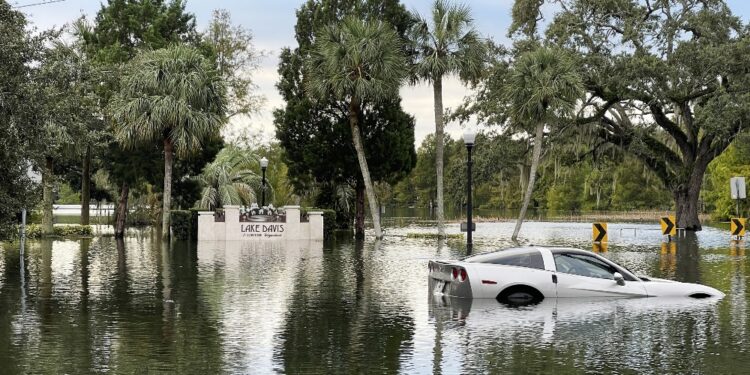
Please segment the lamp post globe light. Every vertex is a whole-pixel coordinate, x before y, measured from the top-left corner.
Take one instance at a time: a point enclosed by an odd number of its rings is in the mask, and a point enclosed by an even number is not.
[[[267,166],[268,168],[268,160],[265,156],[260,160],[260,164],[262,172],[262,179],[261,200],[261,208],[266,206],[265,205],[265,199],[266,181],[266,177],[265,177]]]
[[[467,221],[466,225],[467,237],[467,253],[471,254],[473,245],[472,234],[473,229],[472,220],[472,161],[471,157],[476,135],[476,133],[468,129],[463,135],[464,142],[467,149]]]

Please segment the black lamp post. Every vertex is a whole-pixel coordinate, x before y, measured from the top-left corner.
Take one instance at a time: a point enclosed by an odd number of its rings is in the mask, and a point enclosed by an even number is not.
[[[473,229],[472,220],[472,161],[471,157],[476,135],[477,134],[471,131],[467,131],[463,136],[468,153],[467,166],[467,228],[467,253],[471,254],[473,245],[472,234]]]
[[[261,208],[265,206],[265,201],[266,179],[265,174],[268,166],[268,162],[269,162],[267,158],[263,157],[260,161],[260,163],[262,171],[262,181],[261,202]]]

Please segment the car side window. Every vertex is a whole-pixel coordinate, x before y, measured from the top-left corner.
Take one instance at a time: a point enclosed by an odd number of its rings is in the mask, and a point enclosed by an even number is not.
[[[544,263],[543,259],[541,255],[537,250],[533,252],[521,253],[503,257],[498,258],[491,261],[488,263],[503,265],[515,266],[539,269],[544,269]]]
[[[614,272],[618,272],[615,268],[593,257],[579,254],[559,253],[554,255],[555,264],[558,272],[561,272],[576,275],[590,277],[608,279],[613,279]]]

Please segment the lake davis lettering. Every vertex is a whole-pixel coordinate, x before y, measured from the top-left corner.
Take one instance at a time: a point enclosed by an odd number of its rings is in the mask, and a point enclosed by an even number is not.
[[[241,225],[241,233],[284,233],[284,224],[247,224],[245,225]]]

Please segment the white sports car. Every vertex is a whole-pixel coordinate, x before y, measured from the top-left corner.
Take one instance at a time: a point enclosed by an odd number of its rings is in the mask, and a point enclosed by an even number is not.
[[[477,255],[458,261],[429,261],[429,286],[432,293],[465,298],[494,298],[501,302],[519,305],[538,303],[545,298],[584,297],[661,297],[723,298],[724,293],[707,286],[639,276],[605,258],[588,251],[570,248],[538,247],[524,247]]]

